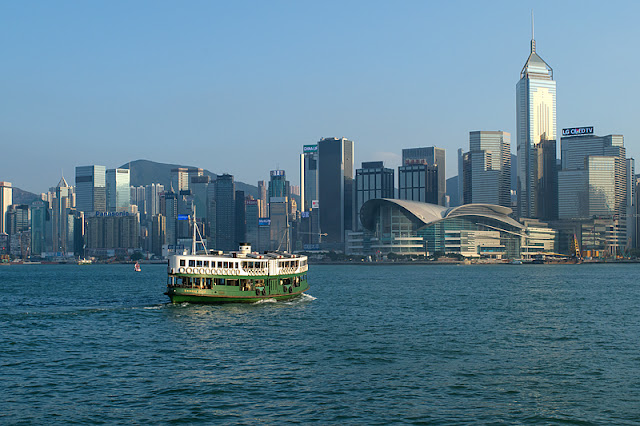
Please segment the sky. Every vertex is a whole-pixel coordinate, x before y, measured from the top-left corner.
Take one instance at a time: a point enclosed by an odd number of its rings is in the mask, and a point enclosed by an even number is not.
[[[61,174],[74,186],[75,166],[98,164],[112,168],[139,159],[201,167],[213,172],[234,174],[236,180],[255,185],[258,180],[268,180],[269,170],[284,169],[292,184],[299,184],[299,156],[304,144],[312,144],[324,137],[345,137],[354,141],[356,169],[364,161],[384,161],[387,167],[397,168],[403,148],[435,146],[447,149],[447,178],[457,174],[456,149],[468,150],[470,130],[503,130],[512,134],[512,150],[515,154],[515,86],[529,53],[532,9],[534,13],[537,52],[553,69],[557,87],[557,129],[592,125],[597,135],[624,134],[628,157],[640,158],[637,99],[640,87],[638,46],[640,2],[564,1],[261,1],[21,1],[0,0],[0,179],[37,194],[57,184]]]

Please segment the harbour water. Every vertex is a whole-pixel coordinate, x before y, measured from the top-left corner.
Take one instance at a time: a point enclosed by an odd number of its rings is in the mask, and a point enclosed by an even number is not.
[[[214,306],[170,305],[165,295],[166,265],[142,265],[142,272],[134,273],[132,265],[29,265],[0,267],[0,355],[1,424],[129,424],[198,423],[271,424],[293,422],[326,424],[349,423],[372,424],[400,423],[637,424],[640,420],[640,265],[626,265],[346,266],[311,265],[309,295],[290,302]]]

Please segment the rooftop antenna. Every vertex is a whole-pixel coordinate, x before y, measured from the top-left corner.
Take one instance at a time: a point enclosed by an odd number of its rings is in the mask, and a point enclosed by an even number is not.
[[[531,11],[531,53],[534,53],[536,50],[536,48],[534,36],[534,17],[533,8]]]

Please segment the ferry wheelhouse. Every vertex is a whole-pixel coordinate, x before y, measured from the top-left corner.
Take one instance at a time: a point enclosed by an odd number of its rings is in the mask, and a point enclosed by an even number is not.
[[[169,256],[167,294],[173,303],[187,302],[194,303],[221,303],[254,302],[264,299],[286,300],[300,295],[309,288],[307,280],[308,265],[306,256],[282,252],[270,252],[262,253],[252,252],[250,244],[241,244],[239,250],[227,253],[215,250],[195,252],[195,243],[191,254],[178,254]]]

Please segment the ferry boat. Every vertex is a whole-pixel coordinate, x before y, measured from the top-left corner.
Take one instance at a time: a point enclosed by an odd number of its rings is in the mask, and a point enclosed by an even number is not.
[[[251,244],[240,244],[239,250],[226,253],[215,250],[204,250],[197,252],[194,229],[194,243],[190,254],[186,253],[171,255],[168,261],[168,278],[166,294],[173,303],[187,302],[192,303],[251,303],[266,299],[287,300],[298,296],[309,289],[307,278],[308,265],[306,256],[282,252],[266,252],[262,254],[251,251]]]
[[[137,272],[141,272],[141,268],[139,262],[136,261],[135,265],[134,266],[134,271]]]

